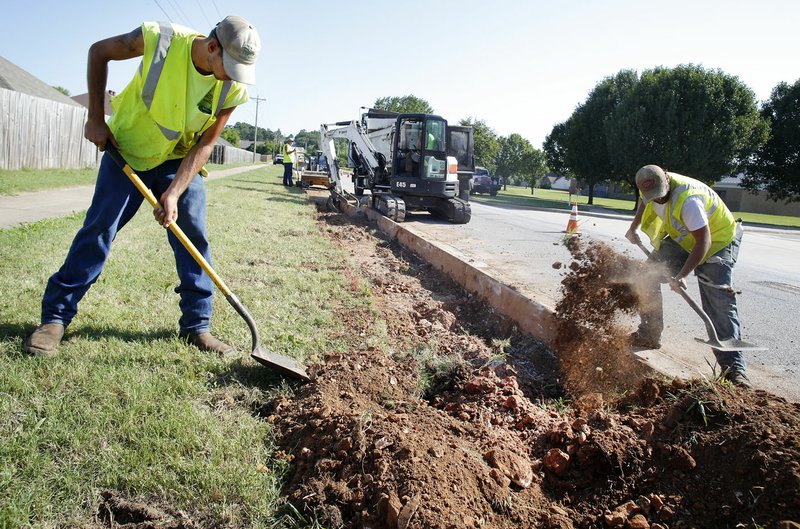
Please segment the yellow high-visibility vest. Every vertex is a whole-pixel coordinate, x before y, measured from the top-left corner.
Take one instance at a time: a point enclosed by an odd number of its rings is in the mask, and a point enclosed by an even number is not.
[[[652,202],[648,202],[643,213],[641,225],[642,231],[649,236],[654,248],[658,250],[663,239],[668,236],[688,252],[694,248],[695,240],[681,220],[681,210],[687,198],[696,195],[703,196],[711,234],[711,246],[707,254],[703,257],[703,262],[729,244],[735,238],[736,223],[733,215],[716,192],[704,183],[685,176],[669,172],[670,197],[666,205],[665,217],[669,222],[662,220],[652,207]]]
[[[220,111],[248,101],[247,90],[243,85],[234,81],[219,81],[212,75],[202,75],[196,69],[192,61],[191,51],[194,40],[202,35],[188,28],[168,23],[144,22],[142,26],[144,49],[142,61],[133,78],[123,91],[110,100],[114,111],[108,123],[126,159],[133,169],[140,171],[151,169],[168,160],[184,157],[204,131],[214,124]]]
[[[290,152],[291,147],[290,147],[289,143],[285,143],[283,149],[283,164],[294,164],[295,160],[295,151],[293,150]]]

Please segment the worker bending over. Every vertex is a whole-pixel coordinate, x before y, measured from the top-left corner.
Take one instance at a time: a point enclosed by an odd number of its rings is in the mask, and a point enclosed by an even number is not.
[[[700,181],[676,173],[666,172],[657,165],[646,165],[636,173],[635,180],[642,198],[626,236],[633,244],[642,244],[637,231],[639,227],[648,235],[655,250],[648,261],[663,263],[671,276],[668,280],[673,290],[686,288],[685,278],[693,272],[697,276],[703,309],[709,316],[720,340],[742,339],[735,292],[732,287],[732,272],[738,257],[743,230],[716,192]],[[651,282],[640,309],[641,325],[631,336],[633,344],[650,348],[659,348],[664,324],[661,292],[659,282]],[[747,377],[744,356],[741,351],[721,351],[714,349],[714,353],[722,371],[722,377],[737,386],[750,387]]]
[[[242,17],[229,16],[217,24],[208,36],[175,24],[146,22],[131,32],[96,42],[89,50],[88,65],[89,110],[84,136],[103,151],[110,141],[160,200],[160,206],[153,211],[156,221],[166,228],[175,222],[207,261],[211,262],[210,247],[206,235],[206,204],[205,185],[201,173],[213,150],[214,145],[235,107],[248,101],[247,91],[241,83],[255,84],[255,63],[260,51],[260,41],[256,29]],[[116,234],[136,213],[144,197],[106,152],[101,161],[93,198],[82,228],[77,233],[63,265],[48,281],[42,303],[41,325],[26,340],[24,350],[34,355],[54,355],[67,327],[77,313],[78,303],[100,275]],[[224,353],[233,349],[210,334],[213,282],[171,232],[166,231],[176,262],[179,284],[175,290],[180,296],[179,336],[200,349]],[[109,62],[129,59],[142,56],[142,62],[128,86],[112,100],[113,115],[106,124],[103,108]]]

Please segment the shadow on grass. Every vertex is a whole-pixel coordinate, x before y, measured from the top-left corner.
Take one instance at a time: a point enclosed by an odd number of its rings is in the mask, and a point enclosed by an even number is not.
[[[128,342],[146,342],[169,339],[178,335],[174,329],[162,329],[154,331],[139,331],[121,328],[117,328],[86,326],[82,326],[73,332],[68,329],[65,335],[65,339],[73,337],[83,339],[92,340],[100,338],[108,338],[117,339]],[[2,322],[0,326],[0,339],[12,340],[18,337],[22,343],[28,335],[34,331],[37,326],[33,325],[10,322]]]
[[[295,393],[304,383],[279,375],[276,371],[262,365],[245,362],[245,355],[241,352],[242,356],[229,363],[224,370],[219,372],[208,380],[209,387],[218,388],[229,388],[235,391],[245,389],[246,396],[240,397],[241,401],[251,412],[255,417],[266,418],[273,414],[275,410],[275,400],[278,395]]]
[[[226,185],[231,182],[235,182],[249,184],[264,184],[269,186],[278,187],[284,187],[281,182],[266,181],[255,179],[244,179],[227,177],[221,184],[222,186],[229,187],[235,187],[237,186]],[[263,191],[263,188],[258,190]]]
[[[177,336],[177,332],[172,328],[167,328],[150,331],[138,331],[134,329],[126,329],[122,327],[97,327],[89,325],[84,325],[72,332],[68,329],[65,337],[72,337],[89,340],[95,340],[101,338],[117,339],[126,342],[150,342],[160,340],[168,340]]]

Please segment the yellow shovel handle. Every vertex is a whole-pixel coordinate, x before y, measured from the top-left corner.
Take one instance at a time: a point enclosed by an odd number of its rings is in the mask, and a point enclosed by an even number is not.
[[[228,287],[177,224],[173,221],[168,228],[175,236],[194,259],[209,276],[226,297],[232,294]],[[116,148],[109,141],[106,145],[106,151],[119,166],[139,191],[154,209],[161,207],[161,205],[148,187],[144,184],[140,178],[127,163]]]

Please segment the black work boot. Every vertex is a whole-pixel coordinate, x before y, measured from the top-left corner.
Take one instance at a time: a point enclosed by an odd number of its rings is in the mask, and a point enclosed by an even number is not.
[[[192,334],[182,331],[178,336],[192,346],[193,345],[202,351],[215,352],[221,355],[227,355],[235,352],[235,348],[214,337],[210,332],[204,332],[196,334]]]
[[[56,355],[58,346],[65,333],[65,326],[59,323],[47,323],[41,325],[26,339],[23,352],[35,356],[51,357]]]

